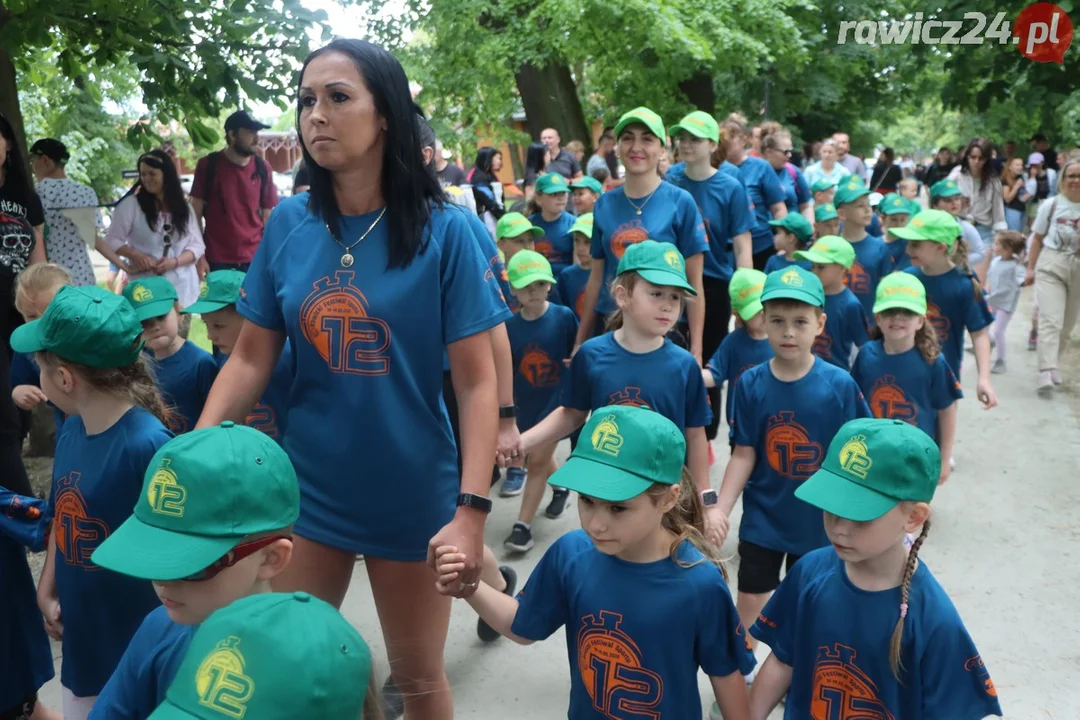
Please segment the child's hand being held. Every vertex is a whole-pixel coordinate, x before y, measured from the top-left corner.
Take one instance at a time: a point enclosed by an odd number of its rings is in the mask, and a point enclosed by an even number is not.
[[[457,591],[460,583],[460,573],[465,569],[465,555],[459,552],[458,548],[451,546],[440,546],[436,551],[436,570],[438,574],[436,585],[440,594],[450,595]]]

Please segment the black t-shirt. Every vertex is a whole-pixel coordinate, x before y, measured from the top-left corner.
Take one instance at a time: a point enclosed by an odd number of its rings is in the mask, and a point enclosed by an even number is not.
[[[43,207],[37,194],[32,192],[29,201],[29,206],[23,204],[23,198],[16,200],[6,184],[0,186],[0,268],[9,273],[18,274],[27,266],[31,252],[34,246],[34,228],[45,223]]]
[[[466,175],[464,171],[458,166],[452,163],[448,163],[443,170],[436,172],[441,185],[460,186],[467,184]]]

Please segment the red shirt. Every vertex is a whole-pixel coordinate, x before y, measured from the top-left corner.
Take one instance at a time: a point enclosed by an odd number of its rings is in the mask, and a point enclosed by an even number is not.
[[[263,228],[261,209],[275,207],[278,202],[277,192],[272,180],[272,170],[267,166],[267,177],[263,191],[253,156],[245,166],[237,166],[222,153],[217,157],[210,199],[205,196],[205,180],[208,158],[201,158],[196,167],[191,196],[204,201],[203,214],[205,225],[204,237],[207,262],[233,264],[250,263],[262,236]]]

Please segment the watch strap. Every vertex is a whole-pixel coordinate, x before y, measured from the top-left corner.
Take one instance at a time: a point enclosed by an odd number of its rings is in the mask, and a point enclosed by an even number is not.
[[[458,496],[456,505],[459,507],[467,507],[478,510],[485,513],[490,513],[493,507],[492,499],[483,496],[471,493],[462,493]]]

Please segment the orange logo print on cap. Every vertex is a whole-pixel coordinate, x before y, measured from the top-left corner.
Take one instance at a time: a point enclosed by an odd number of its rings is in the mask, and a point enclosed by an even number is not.
[[[893,376],[885,375],[876,381],[870,393],[869,402],[871,410],[876,418],[901,420],[917,426],[918,412],[917,406],[908,399],[902,389],[897,385]]]
[[[591,699],[595,710],[604,717],[660,718],[655,710],[663,699],[663,680],[660,675],[644,667],[642,653],[633,639],[619,627],[623,624],[623,614],[601,610],[599,621],[594,614],[582,618],[582,626],[577,635],[578,668],[583,684]]]
[[[384,321],[369,315],[369,304],[363,293],[351,283],[356,275],[353,271],[334,271],[334,278],[324,277],[314,282],[312,291],[300,307],[300,324],[304,338],[326,362],[331,372],[362,375],[386,375],[390,373],[390,359],[391,333],[389,325]]]
[[[855,662],[857,652],[852,648],[837,643],[831,648],[825,646],[819,647],[817,659],[814,668],[813,686],[810,696],[810,716],[815,719],[841,720],[852,719],[897,720],[880,699],[876,685]]]
[[[770,466],[779,474],[792,480],[805,480],[818,470],[824,455],[822,444],[811,441],[807,430],[795,420],[795,413],[791,411],[781,411],[776,415],[770,417],[767,423],[765,443],[766,456]]]

